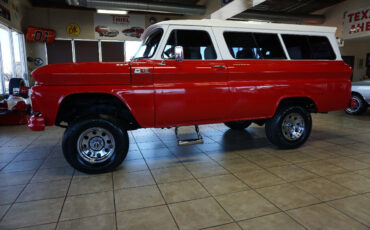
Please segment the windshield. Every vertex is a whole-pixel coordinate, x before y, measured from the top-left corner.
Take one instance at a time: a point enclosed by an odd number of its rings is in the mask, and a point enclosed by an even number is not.
[[[141,45],[138,50],[133,59],[135,60],[140,59],[150,58],[154,55],[163,34],[163,29],[157,29],[150,35],[147,38]]]

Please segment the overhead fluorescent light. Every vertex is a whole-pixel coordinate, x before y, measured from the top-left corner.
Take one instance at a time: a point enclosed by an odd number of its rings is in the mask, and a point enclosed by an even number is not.
[[[101,9],[97,9],[97,13],[102,14],[106,14],[121,15],[125,15],[129,12],[128,11],[120,10],[111,10]]]

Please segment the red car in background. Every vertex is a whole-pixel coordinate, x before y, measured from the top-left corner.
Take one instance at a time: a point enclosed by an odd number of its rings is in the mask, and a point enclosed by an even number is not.
[[[119,31],[117,30],[112,29],[107,26],[97,26],[96,25],[95,30],[101,37],[116,37],[119,33]]]
[[[131,28],[123,30],[122,32],[124,35],[133,37],[140,38],[141,35],[144,31],[144,29],[140,27],[131,27]]]

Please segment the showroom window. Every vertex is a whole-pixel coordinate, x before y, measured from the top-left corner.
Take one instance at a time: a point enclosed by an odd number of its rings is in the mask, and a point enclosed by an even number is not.
[[[288,52],[291,59],[313,59],[332,60],[336,58],[335,54],[329,41],[327,37],[319,36],[294,35],[282,35],[284,42]]]
[[[141,41],[126,41],[124,45],[125,45],[125,49],[124,47],[125,53],[125,61],[130,61],[135,55],[139,49],[142,43]]]
[[[102,42],[101,43],[102,62],[120,62],[124,61],[124,57],[127,55],[124,55],[124,51],[125,43],[121,42],[110,42],[106,41]]]
[[[25,44],[23,35],[1,24],[0,25],[0,50],[1,48],[0,57],[0,94],[8,93],[9,91],[8,87],[10,79],[15,77],[27,79],[27,67],[25,59]]]
[[[98,41],[90,41],[76,40],[75,43],[75,54],[76,62],[98,62],[99,60],[99,48]]]
[[[45,45],[47,46],[47,50],[48,64],[62,63],[73,62],[72,48],[72,44],[70,40],[55,40],[53,43]]]
[[[46,45],[48,62],[47,64],[75,62],[121,62],[125,60],[125,41],[105,40],[76,39],[57,39],[52,43]],[[134,55],[132,54],[130,58]]]
[[[174,50],[175,46],[182,46],[184,51],[184,59],[197,60],[209,60],[216,59],[217,57],[212,41],[207,31],[185,30],[173,30],[171,33],[166,45],[163,53],[163,57],[167,59],[174,59]]]
[[[277,34],[258,33],[240,32],[225,32],[224,35],[225,40],[228,47],[231,55],[236,59],[286,59],[285,55]]]

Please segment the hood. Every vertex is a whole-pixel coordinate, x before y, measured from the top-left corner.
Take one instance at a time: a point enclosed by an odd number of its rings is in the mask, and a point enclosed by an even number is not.
[[[32,72],[32,77],[34,78],[36,85],[105,85],[116,85],[131,84],[130,67],[129,63],[119,62],[110,62],[104,63],[92,62],[90,63],[69,63],[53,64],[41,67]]]

